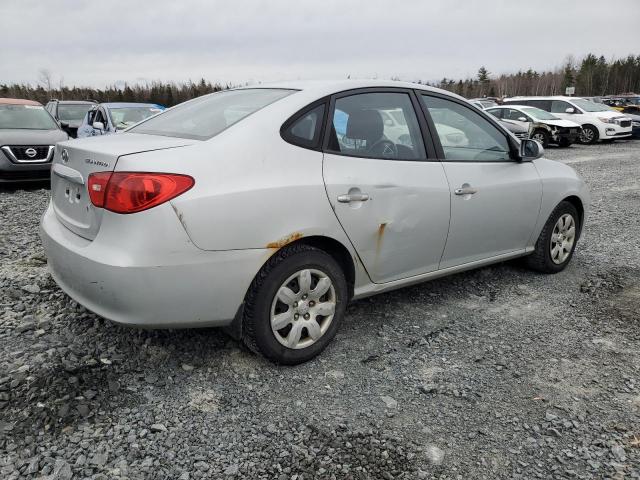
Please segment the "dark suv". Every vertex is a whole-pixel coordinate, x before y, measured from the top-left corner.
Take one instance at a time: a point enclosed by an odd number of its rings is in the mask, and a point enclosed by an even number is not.
[[[77,138],[77,129],[80,126],[85,115],[90,108],[97,103],[93,101],[71,100],[61,100],[53,99],[46,104],[46,109],[69,135],[73,138]]]
[[[0,98],[0,184],[7,182],[20,182],[28,180],[40,180],[49,179],[55,143],[69,139],[67,135],[39,102],[29,100],[6,98]]]

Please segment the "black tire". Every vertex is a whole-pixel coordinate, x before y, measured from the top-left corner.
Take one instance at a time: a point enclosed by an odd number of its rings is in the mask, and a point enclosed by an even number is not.
[[[343,270],[333,257],[321,250],[304,244],[294,244],[281,249],[269,259],[254,279],[246,295],[243,317],[243,341],[249,349],[279,364],[294,365],[306,362],[321,353],[334,337],[344,317],[348,298],[348,288]],[[332,320],[324,334],[308,347],[297,349],[287,347],[279,342],[271,328],[271,307],[277,293],[283,284],[290,276],[303,269],[312,269],[319,270],[331,280],[335,293],[336,305]]]
[[[549,133],[544,130],[540,129],[536,129],[531,135],[531,139],[538,140],[542,145],[545,149],[549,144],[549,142],[550,138]]]
[[[557,273],[565,269],[571,260],[575,251],[581,227],[578,212],[574,205],[567,201],[561,201],[553,211],[549,217],[542,230],[536,243],[534,252],[525,259],[525,265],[534,270],[545,273]],[[561,263],[554,262],[551,256],[551,236],[558,220],[565,214],[571,215],[575,223],[575,237],[569,254],[565,260]]]
[[[581,143],[586,144],[593,144],[597,142],[599,138],[599,133],[597,128],[591,125],[584,125],[582,128],[583,133],[579,137]]]
[[[567,148],[571,146],[572,144],[573,143],[569,140],[565,138],[561,138],[563,139],[560,139],[559,146],[565,148]]]

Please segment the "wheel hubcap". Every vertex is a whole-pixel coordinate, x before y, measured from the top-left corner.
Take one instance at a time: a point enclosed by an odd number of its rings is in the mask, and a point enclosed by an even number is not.
[[[533,136],[533,139],[541,143],[543,142],[544,138],[545,137],[541,134],[537,134]]]
[[[312,269],[303,269],[292,275],[280,286],[272,303],[270,320],[272,331],[280,344],[292,349],[300,349],[308,347],[318,341],[327,331],[333,319],[336,305],[336,296],[334,287],[330,278],[320,270]]]
[[[575,221],[572,215],[568,214],[563,214],[558,220],[555,225],[551,236],[550,251],[552,261],[556,264],[561,264],[565,262],[571,253],[572,250],[575,243],[575,233],[576,235]]]
[[[594,136],[594,132],[590,129],[583,129],[581,135],[581,137],[584,142],[588,142],[592,140]]]

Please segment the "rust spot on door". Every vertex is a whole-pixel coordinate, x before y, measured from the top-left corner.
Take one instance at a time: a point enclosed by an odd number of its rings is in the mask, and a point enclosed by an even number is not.
[[[265,248],[275,249],[279,249],[289,244],[298,240],[303,237],[303,234],[299,232],[295,232],[291,234],[276,241],[268,243]]]
[[[380,253],[380,249],[381,249],[384,236],[387,225],[386,221],[385,223],[380,224],[377,231],[376,248],[376,256]]]

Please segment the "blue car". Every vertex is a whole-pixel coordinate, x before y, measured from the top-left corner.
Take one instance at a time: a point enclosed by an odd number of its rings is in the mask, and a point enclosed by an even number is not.
[[[79,138],[111,134],[123,130],[152,116],[163,111],[165,107],[156,104],[138,103],[112,103],[100,103],[91,108],[86,114],[78,130],[77,137]]]

